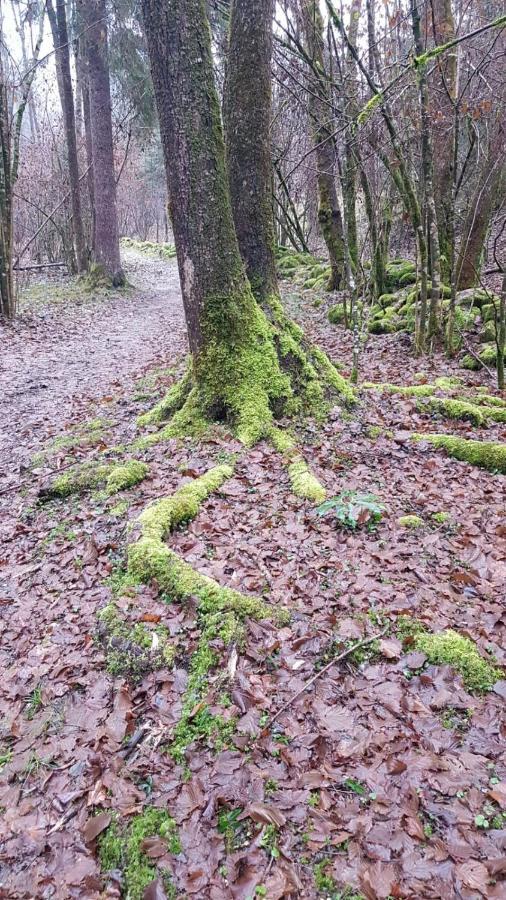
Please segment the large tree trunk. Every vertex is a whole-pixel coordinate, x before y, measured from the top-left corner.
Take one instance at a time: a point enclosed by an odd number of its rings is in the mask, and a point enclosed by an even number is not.
[[[105,0],[78,0],[78,5],[85,30],[85,50],[89,95],[93,164],[95,214],[93,258],[114,285],[124,284],[124,274],[121,267],[115,179],[108,52],[107,18]]]
[[[318,218],[322,234],[327,247],[331,269],[331,278],[328,286],[330,290],[338,290],[341,285],[345,267],[345,254],[342,217],[337,195],[335,175],[335,146],[332,133],[331,100],[326,71],[324,55],[323,21],[317,0],[302,0],[303,22],[308,55],[312,62],[308,100],[308,109],[312,125],[316,159],[319,200]]]
[[[274,252],[274,230],[272,212],[272,171],[269,132],[270,127],[272,31],[274,0],[258,0],[253,4],[248,0],[235,0],[232,6],[229,49],[224,94],[224,114],[228,172],[234,222],[240,251],[246,266],[246,272],[255,296],[261,302],[277,291],[277,282]]]
[[[321,352],[315,350],[313,364],[302,350],[300,330],[288,324],[279,303],[270,303],[274,319],[270,321],[255,300],[242,262],[234,225],[225,160],[225,150],[218,98],[214,79],[209,27],[203,0],[141,0],[168,182],[172,219],[192,361],[190,372],[157,409],[159,420],[178,410],[169,427],[170,435],[204,428],[208,419],[227,419],[235,427],[238,438],[249,445],[263,437],[274,436],[274,414],[292,413],[303,408],[314,412],[325,404],[325,396],[317,365],[327,378],[327,384],[352,399],[352,391]],[[296,386],[289,373],[291,362],[298,375]],[[241,104],[248,103],[248,94],[241,89]],[[257,24],[255,34],[262,33]]]
[[[79,171],[77,149],[74,100],[70,64],[69,41],[65,5],[65,0],[56,0],[56,14],[53,9],[52,0],[48,0],[46,8],[49,16],[55,49],[57,54],[60,73],[58,84],[64,120],[72,213],[73,232],[78,273],[86,271],[88,263],[84,234],[81,206]]]

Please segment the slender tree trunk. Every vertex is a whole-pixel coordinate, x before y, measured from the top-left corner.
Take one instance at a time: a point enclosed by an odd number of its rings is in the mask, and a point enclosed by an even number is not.
[[[78,0],[78,5],[86,31],[85,41],[89,97],[93,164],[94,199],[95,217],[93,257],[114,285],[123,285],[125,280],[121,265],[119,242],[113,143],[108,48],[107,20],[105,0]]]
[[[142,0],[142,11],[156,99],[170,200],[170,206],[192,361],[191,369],[176,390],[169,394],[156,415],[166,417],[175,412],[168,433],[187,433],[191,429],[202,429],[210,419],[228,420],[244,443],[251,444],[263,437],[273,436],[274,415],[312,409],[326,400],[318,368],[330,387],[350,397],[351,390],[321,351],[314,351],[312,358],[303,351],[300,330],[288,323],[277,298],[269,300],[269,319],[253,296],[240,253],[233,218],[218,97],[214,77],[209,28],[203,0]],[[248,92],[241,89],[239,99],[246,122],[250,114]],[[258,166],[262,172],[266,137],[263,132],[255,136],[259,139]],[[268,245],[269,237],[254,240],[254,248]],[[265,36],[262,23],[255,24],[254,34]],[[244,34],[242,22],[233,33]],[[265,273],[262,256],[258,271]],[[291,367],[297,369],[292,381]],[[240,130],[246,126],[237,120]]]
[[[230,43],[227,61],[224,95],[224,117],[228,173],[235,229],[241,254],[246,266],[246,272],[255,296],[261,303],[277,292],[277,281],[274,252],[274,233],[272,209],[272,171],[269,134],[270,129],[272,32],[274,0],[233,0],[230,27]]]
[[[53,8],[52,0],[47,0],[47,8],[53,35],[53,40],[59,61],[60,75],[58,86],[61,91],[60,98],[64,120],[67,151],[67,157],[72,214],[72,219],[77,269],[80,274],[87,270],[87,252],[85,242],[82,216],[79,173],[77,149],[75,116],[73,90],[70,66],[70,54],[65,5],[65,0],[56,0],[56,14]]]
[[[506,174],[503,162],[506,145],[506,132],[501,125],[498,134],[490,151],[487,162],[483,169],[474,194],[464,223],[457,263],[457,284],[460,291],[474,286],[478,280],[486,238],[496,209],[500,208],[506,197]]]
[[[303,0],[303,21],[308,55],[312,61],[314,67],[311,71],[308,100],[309,114],[312,124],[317,170],[317,179],[319,200],[318,219],[321,231],[327,247],[331,269],[331,278],[328,286],[329,290],[339,290],[343,277],[345,266],[345,253],[342,216],[338,200],[335,175],[335,146],[332,134],[332,107],[326,72],[324,55],[323,20],[316,0]]]
[[[505,373],[504,358],[506,350],[506,271],[502,281],[498,313],[496,321],[496,336],[497,358],[497,378],[498,388],[504,392],[505,386]]]
[[[446,284],[451,272],[452,238],[453,166],[454,127],[455,123],[454,108],[457,98],[458,58],[458,46],[436,58],[434,71],[430,79],[430,88],[432,96],[433,122],[431,130],[434,153],[434,191],[442,273]],[[451,0],[431,0],[432,29],[435,47],[455,39],[456,33]]]

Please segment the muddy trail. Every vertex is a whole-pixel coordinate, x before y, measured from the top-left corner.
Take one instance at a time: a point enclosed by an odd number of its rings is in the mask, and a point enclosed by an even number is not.
[[[448,390],[470,397],[481,387],[503,404],[487,373],[465,372],[439,354],[415,360],[408,334],[373,335],[363,351],[361,378],[378,386],[361,392],[355,408],[334,407],[325,423],[301,422],[295,433],[304,458],[328,494],[349,505],[322,513],[292,492],[285,459],[266,441],[247,451],[224,426],[215,426],[203,441],[168,439],[140,447],[138,418],[164,396],[184,368],[185,332],[176,265],[129,252],[126,261],[132,292],[81,298],[69,282],[25,310],[17,326],[1,333],[0,650],[0,898],[7,900],[184,900],[282,900],[500,900],[505,896],[506,850],[505,666],[506,662],[504,476],[448,457],[426,442],[413,443],[409,432],[442,432],[483,441],[506,441],[506,422],[450,420],[413,395],[381,390],[376,383],[419,386],[447,375],[463,379]],[[153,580],[141,584],[129,577],[127,547],[138,537],[139,517],[148,505],[193,482],[217,466],[234,466],[194,514],[165,538],[168,549],[198,572],[267,606],[264,618],[246,620],[244,630],[207,629],[212,615],[191,593],[181,600]],[[96,487],[41,503],[40,490],[60,471],[133,456],[147,467],[145,478],[114,495]],[[351,333],[329,324],[326,313],[334,299],[283,282],[283,296],[290,313],[349,375],[352,350]]]
[[[31,454],[49,438],[80,418],[90,402],[132,384],[148,366],[165,365],[168,359],[176,359],[185,349],[185,323],[176,263],[147,257],[129,248],[123,251],[124,266],[131,288],[125,292],[95,295],[82,292],[76,296],[71,281],[56,284],[57,299],[53,297],[55,283],[41,284],[36,293],[37,302],[22,302],[20,316],[13,327],[0,327],[0,412],[2,424],[0,439],[0,485],[5,486],[13,472],[29,459]]]

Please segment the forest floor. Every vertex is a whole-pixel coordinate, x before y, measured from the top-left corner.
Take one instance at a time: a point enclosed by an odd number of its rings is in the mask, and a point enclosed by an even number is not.
[[[0,387],[3,429],[0,446],[0,604],[2,616],[0,724],[0,898],[143,898],[134,885],[138,874],[169,872],[146,892],[146,898],[361,898],[501,898],[505,896],[506,838],[505,680],[485,694],[470,693],[452,667],[434,664],[402,638],[399,623],[419,619],[430,632],[451,628],[474,640],[482,656],[505,665],[506,528],[503,478],[451,459],[426,444],[412,444],[407,432],[440,431],[487,440],[506,440],[506,427],[442,419],[419,408],[416,398],[368,391],[351,413],[336,408],[323,428],[303,426],[298,434],[304,457],[332,497],[346,490],[374,494],[386,508],[379,521],[351,530],[293,495],[280,455],[264,442],[248,452],[221,428],[205,443],[172,440],[141,451],[150,473],[144,482],[112,498],[97,491],[41,504],[37,494],[51,473],[138,438],[137,416],[154,405],[181,370],[186,341],[176,265],[127,252],[128,278],[141,288],[85,299],[68,284],[36,290],[15,328],[1,331]],[[130,526],[149,503],[235,455],[235,475],[205,502],[194,522],[172,534],[169,545],[197,569],[222,583],[291,611],[288,623],[250,622],[244,645],[215,648],[224,663],[210,673],[206,703],[220,725],[193,744],[183,760],[171,757],[171,738],[181,715],[190,658],[200,638],[194,604],[165,603],[153,585],[132,589],[121,578]],[[487,374],[464,372],[440,355],[415,361],[406,335],[372,336],[362,356],[362,377],[369,381],[414,384],[422,371],[428,383],[443,375],[459,375],[466,385],[495,389]],[[326,321],[326,305],[312,307],[311,296],[284,283],[284,297],[289,311],[349,373],[352,336]],[[122,870],[102,871],[106,837],[152,805],[170,813],[172,841],[147,830],[123,852]],[[113,643],[96,614],[114,598],[126,629]],[[356,641],[386,631],[378,641],[329,668],[294,700],[305,682]],[[173,665],[163,665],[158,650],[162,625],[173,651]],[[398,518],[415,514],[423,520],[416,530],[400,526]],[[148,650],[124,634],[149,634]]]

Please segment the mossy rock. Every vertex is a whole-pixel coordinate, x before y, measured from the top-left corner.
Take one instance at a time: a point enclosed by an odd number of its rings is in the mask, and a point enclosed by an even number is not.
[[[407,271],[400,277],[398,282],[401,287],[410,285],[415,283],[416,279],[416,273],[414,269],[411,271]]]
[[[397,295],[394,293],[385,293],[380,296],[377,301],[379,305],[383,310],[395,303],[397,299]]]
[[[422,518],[416,515],[409,514],[398,518],[397,522],[401,527],[413,530],[416,530],[424,526],[424,522]]]
[[[495,321],[488,321],[483,327],[479,337],[480,343],[486,343],[495,342],[496,338],[496,328]]]

